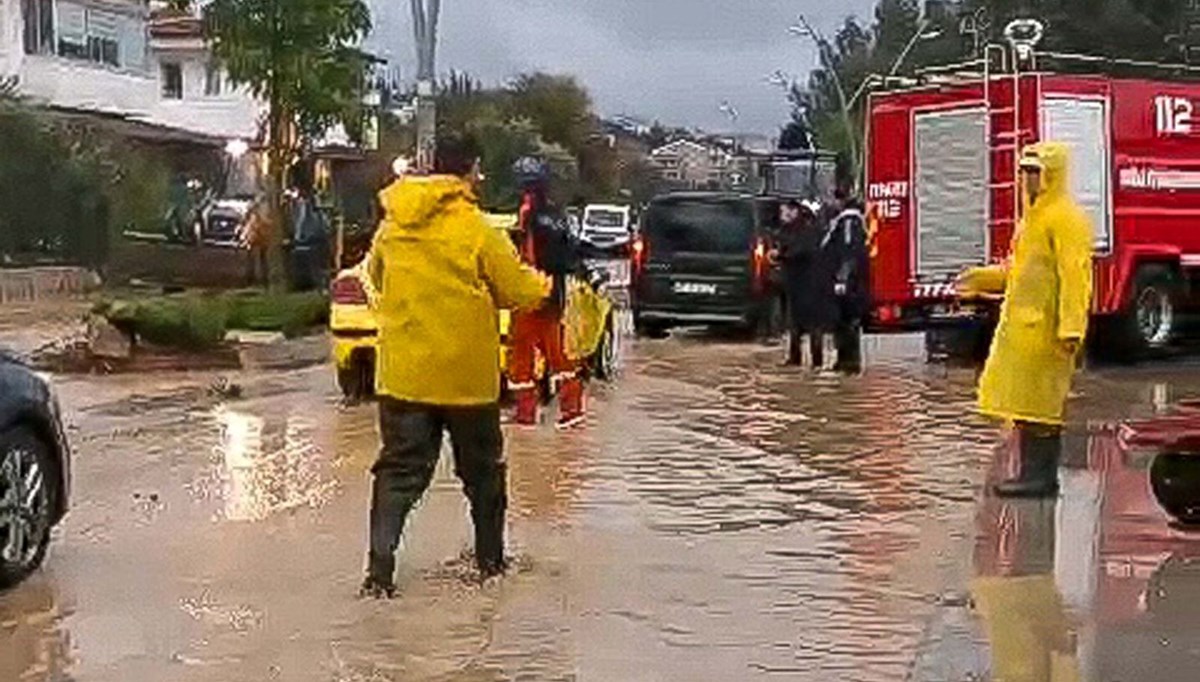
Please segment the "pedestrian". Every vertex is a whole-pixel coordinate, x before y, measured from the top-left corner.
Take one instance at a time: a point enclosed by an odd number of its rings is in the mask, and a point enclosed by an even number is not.
[[[403,177],[380,193],[385,215],[367,258],[367,273],[375,290],[379,337],[377,381],[382,448],[373,470],[368,569],[363,595],[388,598],[394,594],[395,555],[408,513],[430,485],[445,433],[449,433],[456,469],[470,504],[474,529],[476,565],[482,580],[504,573],[507,565],[504,548],[507,478],[500,419],[499,309],[525,309],[539,305],[551,291],[548,279],[522,263],[510,240],[487,223],[476,202],[477,163],[473,146],[465,143],[440,145],[437,175]]]
[[[265,197],[259,196],[251,205],[238,228],[238,238],[243,248],[247,250],[246,273],[246,285],[252,287],[260,284],[265,287],[269,284],[268,233],[270,226],[270,218]]]
[[[869,308],[869,258],[865,217],[861,202],[853,197],[840,201],[841,210],[833,219],[822,243],[822,249],[827,259],[832,262],[834,270],[834,291],[836,298],[837,316],[834,333],[837,357],[834,370],[851,374],[859,373],[862,367],[861,352],[862,320]]]
[[[545,161],[534,156],[517,160],[513,170],[523,191],[519,216],[519,230],[515,238],[525,262],[553,278],[553,293],[541,308],[517,313],[513,318],[513,336],[509,365],[510,385],[516,400],[515,423],[524,426],[536,426],[541,399],[536,368],[536,357],[544,358],[551,381],[558,387],[559,407],[558,428],[568,428],[582,422],[585,416],[584,395],[580,363],[568,356],[564,342],[564,314],[568,292],[567,279],[582,269],[582,260],[565,213],[552,202],[549,196],[550,170]]]
[[[804,336],[808,337],[812,365],[816,370],[824,367],[825,334],[829,331],[836,319],[832,272],[821,248],[823,232],[812,209],[796,200],[787,200],[780,208],[780,241],[777,256],[783,266],[785,296],[788,303],[790,333],[786,365],[797,366],[802,365],[802,344]]]
[[[1020,177],[1026,211],[1013,240],[1011,263],[966,272],[958,283],[963,293],[985,289],[1002,280],[1005,296],[998,326],[979,385],[979,409],[984,415],[1014,424],[1018,437],[1021,470],[1017,478],[999,483],[994,490],[1000,496],[1048,497],[1057,494],[1057,471],[1062,449],[1062,423],[1071,381],[1086,336],[1092,292],[1093,230],[1088,217],[1069,194],[1069,148],[1062,143],[1045,142],[1026,147],[1020,160]]]

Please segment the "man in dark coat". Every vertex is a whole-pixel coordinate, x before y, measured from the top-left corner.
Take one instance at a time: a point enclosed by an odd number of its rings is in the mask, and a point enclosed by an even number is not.
[[[837,356],[835,370],[850,373],[861,372],[861,336],[862,320],[869,308],[869,257],[865,217],[861,203],[852,197],[841,202],[842,209],[832,221],[822,243],[822,249],[826,260],[833,266],[837,314],[835,333]]]
[[[824,232],[812,210],[795,200],[784,202],[780,210],[781,227],[778,257],[783,266],[785,290],[789,305],[790,337],[786,365],[802,365],[801,343],[804,335],[808,334],[813,367],[818,369],[824,366],[824,337],[837,320],[837,309],[834,294],[833,273],[821,247]]]

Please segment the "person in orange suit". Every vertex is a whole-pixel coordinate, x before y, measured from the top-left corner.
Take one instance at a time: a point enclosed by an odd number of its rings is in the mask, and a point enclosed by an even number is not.
[[[509,365],[509,386],[516,400],[515,420],[518,425],[531,426],[538,424],[541,399],[536,373],[536,360],[539,354],[544,358],[547,372],[558,389],[559,405],[558,427],[565,428],[581,423],[585,416],[583,385],[579,363],[569,357],[565,351],[563,318],[567,295],[567,278],[581,268],[581,261],[565,215],[548,197],[550,173],[546,161],[533,157],[525,157],[515,162],[514,173],[523,192],[519,218],[518,247],[525,263],[552,277],[553,287],[551,297],[539,308],[514,314]]]

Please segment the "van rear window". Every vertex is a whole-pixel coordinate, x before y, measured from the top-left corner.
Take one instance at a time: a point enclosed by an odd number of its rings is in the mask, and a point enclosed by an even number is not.
[[[646,215],[645,232],[652,254],[684,252],[711,253],[738,253],[748,250],[754,231],[754,212],[750,202],[742,200],[720,201],[680,199],[660,202],[651,205]]]

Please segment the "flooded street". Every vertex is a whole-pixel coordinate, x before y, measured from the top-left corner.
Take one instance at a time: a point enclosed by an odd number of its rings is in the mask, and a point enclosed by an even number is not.
[[[1088,371],[1077,384],[1060,503],[1000,502],[982,494],[985,479],[1004,465],[999,431],[973,415],[974,373],[925,363],[919,337],[868,338],[866,375],[846,378],[780,368],[781,349],[685,333],[664,341],[631,342],[619,381],[592,387],[592,415],[581,431],[508,431],[511,535],[517,570],[499,584],[478,588],[465,579],[470,529],[464,500],[445,457],[430,494],[413,516],[400,560],[400,596],[390,603],[357,600],[365,553],[369,473],[378,445],[373,406],[342,407],[330,367],[221,375],[243,388],[241,398],[225,399],[213,373],[58,379],[75,452],[73,507],[41,572],[0,599],[0,680],[259,682],[267,680],[327,682],[557,680],[1044,680],[1073,663],[1082,680],[1192,679],[1200,661],[1200,618],[1190,608],[1200,590],[1200,536],[1172,530],[1149,494],[1145,462],[1120,450],[1111,426],[1200,393],[1200,366],[1194,360]]]

